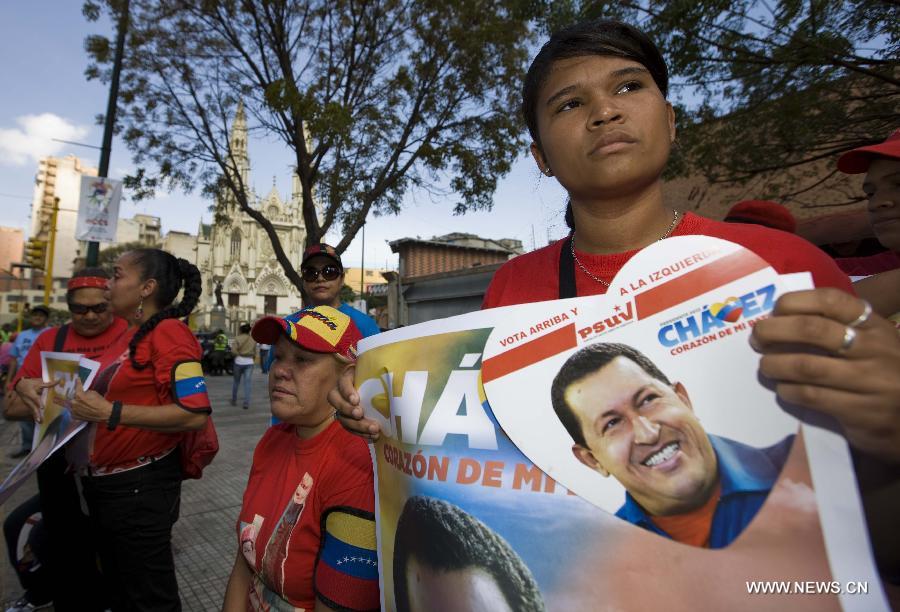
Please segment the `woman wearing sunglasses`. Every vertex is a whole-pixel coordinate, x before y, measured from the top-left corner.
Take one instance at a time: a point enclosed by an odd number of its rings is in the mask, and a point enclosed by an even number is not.
[[[57,452],[37,469],[38,488],[46,540],[46,557],[39,560],[45,568],[46,587],[56,610],[103,610],[95,547],[88,535],[88,517],[84,514],[73,474],[68,470],[64,452]],[[71,323],[49,329],[40,335],[27,354],[15,381],[15,393],[11,395],[6,408],[6,418],[26,418],[41,422],[40,394],[48,384],[41,379],[41,351],[58,351],[80,353],[91,359],[98,359],[123,336],[129,326],[125,320],[114,315],[110,307],[107,292],[109,276],[102,268],[85,268],[76,272],[68,283],[67,300]],[[23,597],[30,604],[43,603],[32,599],[36,596],[30,589]]]
[[[344,284],[345,273],[339,256],[333,246],[322,243],[312,245],[306,249],[301,265],[302,286],[307,307],[329,306],[337,309],[351,318],[364,337],[379,333],[380,329],[374,319],[340,300],[340,291]]]

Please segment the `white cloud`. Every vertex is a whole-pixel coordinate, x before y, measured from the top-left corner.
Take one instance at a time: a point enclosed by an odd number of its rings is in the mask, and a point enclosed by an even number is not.
[[[0,128],[0,164],[21,166],[38,160],[43,157],[58,153],[65,145],[51,139],[75,141],[82,139],[89,133],[89,127],[76,125],[61,117],[52,113],[43,113],[38,115],[27,115],[18,117],[16,121],[20,127],[11,129]]]

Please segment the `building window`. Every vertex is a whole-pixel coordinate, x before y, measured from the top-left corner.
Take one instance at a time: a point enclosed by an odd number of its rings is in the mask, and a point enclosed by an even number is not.
[[[241,233],[239,229],[237,229],[232,233],[231,244],[231,255],[232,259],[240,259],[241,241]]]
[[[265,298],[264,313],[267,315],[272,315],[277,314],[277,296],[272,296],[268,295],[263,297]]]
[[[240,294],[236,293],[228,293],[228,307],[238,307],[240,304]]]

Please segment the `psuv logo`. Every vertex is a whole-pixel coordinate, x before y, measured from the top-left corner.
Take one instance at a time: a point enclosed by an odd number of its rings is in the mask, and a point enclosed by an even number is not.
[[[743,325],[739,321],[753,318],[770,312],[774,306],[775,284],[770,284],[738,297],[729,297],[722,302],[716,302],[702,308],[699,313],[693,313],[662,326],[658,333],[658,339],[661,344],[669,348],[704,337],[716,330],[726,328],[731,324]]]

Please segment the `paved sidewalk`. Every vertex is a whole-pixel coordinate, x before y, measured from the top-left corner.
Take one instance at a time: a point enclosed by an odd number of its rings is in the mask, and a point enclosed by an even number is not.
[[[232,381],[230,376],[207,376],[207,382],[221,449],[211,465],[205,469],[203,479],[184,481],[182,494],[181,517],[173,531],[173,546],[183,607],[186,612],[219,610],[237,549],[237,542],[234,528],[251,462],[253,449],[268,425],[269,417],[266,389],[266,378],[256,367],[254,371],[251,407],[247,410],[229,405]],[[18,423],[0,421],[0,479],[5,478],[16,462],[6,456],[15,447],[19,435]],[[0,604],[20,596],[21,588],[6,556],[6,544],[4,539],[0,564]],[[7,503],[0,507],[0,522],[6,518],[7,513],[36,493],[36,482],[33,476]]]

